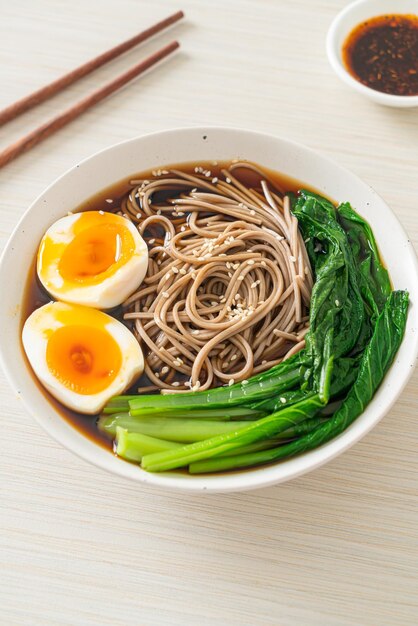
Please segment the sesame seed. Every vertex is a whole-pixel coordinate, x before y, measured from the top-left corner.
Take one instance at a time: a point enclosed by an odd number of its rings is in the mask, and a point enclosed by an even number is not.
[[[266,266],[267,266],[266,262],[265,261],[261,261],[261,265],[265,267]]]
[[[335,304],[338,308],[340,305],[340,304],[339,300],[336,299],[335,302]]]
[[[201,385],[199,381],[198,380],[192,388],[192,391],[197,391],[200,387]]]
[[[158,209],[156,213],[158,214],[156,215],[161,215],[161,209]]]
[[[231,386],[235,383],[234,379],[233,378],[229,380],[228,385]]]
[[[185,275],[187,273],[185,269],[183,268],[182,267],[179,271],[180,274]]]
[[[165,298],[169,298],[169,293],[165,291],[163,293],[162,291],[162,296]]]
[[[233,355],[232,355],[230,360],[233,361],[235,361],[237,359],[237,355],[235,354]]]
[[[241,298],[240,294],[237,293],[234,297],[235,300],[239,300]]]
[[[172,270],[174,274],[177,274],[179,271],[177,267],[173,266]]]
[[[215,184],[218,182],[218,178],[216,177],[215,176],[212,180],[212,183]]]
[[[243,281],[245,277],[244,276],[244,275],[240,275],[238,278],[238,280],[242,281],[242,279]]]
[[[231,179],[228,177],[226,177],[226,183],[229,183],[227,184],[231,183]]]
[[[247,264],[250,265],[254,265],[255,261],[252,259],[251,259],[247,261]]]
[[[107,197],[106,202],[110,204],[111,203],[113,203],[113,199],[109,198],[108,199]]]
[[[167,373],[168,373],[169,369],[169,367],[168,366],[164,366],[161,370],[161,374],[163,374],[163,375]]]
[[[160,377],[160,374],[158,372],[154,372],[155,377],[158,378]]]
[[[261,364],[263,365],[267,363],[267,360],[263,360]]]
[[[170,272],[168,272],[165,276],[165,280],[168,280],[170,277]]]
[[[185,232],[186,228],[184,225],[182,225],[180,230],[182,231],[180,232]]]
[[[290,261],[294,263],[296,262],[296,258],[294,256],[290,255],[289,257]]]
[[[177,387],[180,386],[180,382],[176,381],[175,380],[172,384],[173,387]]]
[[[186,214],[184,212],[178,211],[177,215],[179,216],[183,216]]]
[[[155,238],[153,238],[149,240],[148,243],[151,245],[155,243]]]
[[[136,216],[137,219],[141,219],[141,213],[137,213]]]
[[[282,404],[286,403],[286,398],[284,397],[280,397],[280,401]]]
[[[244,385],[248,384],[249,381],[245,379],[241,381],[241,384]]]
[[[231,278],[232,278],[232,273],[230,272],[228,272],[228,277]]]
[[[250,209],[250,213],[253,217],[254,216],[256,215],[256,211],[252,209],[251,211]]]
[[[196,335],[200,333],[201,332],[197,329],[193,329],[191,332]]]

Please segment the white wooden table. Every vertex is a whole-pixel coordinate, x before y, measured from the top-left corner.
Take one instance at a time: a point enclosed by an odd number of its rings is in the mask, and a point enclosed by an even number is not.
[[[84,463],[51,440],[19,405],[4,378],[0,378],[1,433],[0,480],[0,624],[7,626],[190,626],[343,626],[405,626],[417,623],[418,495],[417,491],[418,371],[395,407],[367,438],[326,467],[290,483],[248,494],[196,497],[163,492],[125,482]],[[172,0],[73,0],[67,3],[49,0],[1,2],[0,39],[0,107],[7,104],[180,7],[187,12],[187,21],[81,82],[36,110],[0,130],[2,148],[27,130],[175,36],[182,40],[181,54],[104,103],[0,172],[0,249],[23,212],[41,190],[75,162],[108,145],[142,133],[176,126],[209,124],[234,125],[275,133],[312,146],[360,175],[390,203],[414,242],[418,243],[418,111],[379,108],[346,89],[333,74],[325,57],[324,44],[327,26],[346,0],[209,0],[183,0],[181,7]]]

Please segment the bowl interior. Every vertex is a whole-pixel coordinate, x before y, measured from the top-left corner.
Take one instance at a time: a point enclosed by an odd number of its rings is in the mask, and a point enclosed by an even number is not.
[[[287,480],[313,469],[342,452],[358,440],[378,422],[400,393],[412,370],[418,352],[418,274],[416,256],[408,239],[394,215],[380,197],[369,187],[355,176],[327,159],[302,146],[272,136],[235,129],[213,128],[192,128],[162,132],[137,138],[117,145],[97,154],[76,166],[55,182],[36,200],[21,219],[4,252],[0,266],[1,315],[0,338],[1,356],[6,375],[27,409],[54,438],[86,460],[125,477],[166,487],[195,491],[234,491],[259,487]],[[410,290],[411,302],[405,338],[394,364],[372,402],[352,426],[339,437],[318,449],[296,458],[278,464],[245,471],[211,476],[190,476],[184,473],[150,474],[117,458],[82,435],[61,417],[38,387],[31,374],[22,352],[20,343],[21,323],[20,309],[29,268],[42,235],[50,224],[99,191],[130,175],[155,166],[188,161],[238,158],[251,160],[304,182],[337,201],[348,200],[371,224],[395,287]]]
[[[383,104],[388,104],[401,107],[418,106],[418,96],[398,96],[377,91],[361,83],[350,74],[343,63],[342,50],[345,39],[356,26],[370,18],[388,14],[418,14],[418,0],[358,0],[345,8],[337,15],[330,28],[327,40],[327,50],[330,61],[337,74],[348,84],[368,97]]]

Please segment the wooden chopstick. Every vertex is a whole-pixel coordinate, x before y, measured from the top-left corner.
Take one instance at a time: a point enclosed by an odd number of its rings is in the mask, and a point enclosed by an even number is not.
[[[142,42],[146,40],[184,17],[183,11],[178,11],[133,37],[103,53],[56,80],[12,104],[4,109],[0,111],[0,126],[17,117],[17,116],[43,102],[73,83]]]
[[[179,48],[179,43],[174,41],[149,56],[126,72],[122,74],[117,78],[91,93],[91,94],[51,120],[40,126],[8,147],[0,153],[0,169],[21,154],[27,151],[63,127],[102,100],[119,89],[133,79],[141,74]]]

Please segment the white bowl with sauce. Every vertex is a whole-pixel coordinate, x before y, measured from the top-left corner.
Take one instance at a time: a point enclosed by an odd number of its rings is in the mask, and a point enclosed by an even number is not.
[[[328,31],[326,42],[326,48],[329,62],[339,78],[350,87],[362,95],[379,104],[394,107],[405,108],[418,107],[418,95],[405,96],[401,95],[395,95],[378,91],[360,82],[349,72],[344,63],[342,51],[345,40],[355,27],[369,19],[387,14],[392,15],[418,15],[418,0],[358,0],[343,9],[334,19]]]
[[[168,489],[192,492],[230,492],[260,488],[292,479],[326,463],[348,449],[374,427],[387,412],[401,393],[413,370],[418,353],[418,264],[414,250],[397,219],[386,204],[367,184],[335,163],[305,147],[273,136],[245,130],[225,128],[185,128],[166,131],[143,136],[113,146],[92,156],[74,167],[53,183],[34,201],[17,226],[0,260],[0,318],[0,361],[8,379],[22,405],[54,439],[85,460],[122,477]],[[138,466],[125,462],[84,435],[65,419],[55,403],[41,390],[30,369],[21,345],[22,307],[30,267],[44,232],[53,222],[101,191],[138,172],[172,163],[233,159],[244,158],[293,178],[338,202],[348,200],[371,225],[396,289],[408,289],[411,301],[404,340],[392,366],[375,396],[361,416],[340,436],[315,450],[276,464],[217,475],[189,475],[183,472],[148,474]]]

